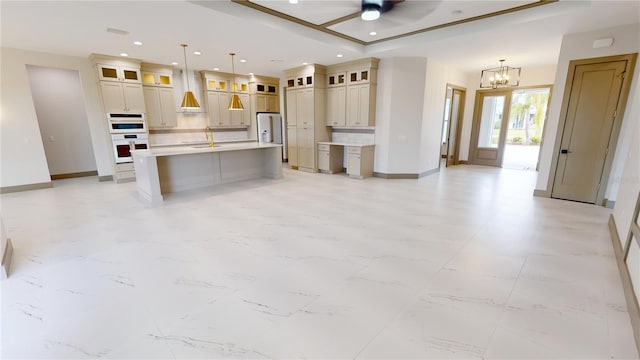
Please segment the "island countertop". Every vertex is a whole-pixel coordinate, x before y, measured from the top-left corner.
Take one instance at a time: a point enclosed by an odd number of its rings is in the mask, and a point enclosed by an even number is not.
[[[217,144],[212,147],[205,145],[181,146],[172,146],[158,147],[145,150],[132,150],[131,152],[135,154],[135,156],[140,157],[168,156],[177,155],[183,155],[204,153],[219,152],[244,150],[259,149],[278,147],[282,147],[282,144],[250,142],[246,143],[233,143]]]
[[[364,147],[375,146],[375,144],[363,144],[355,143],[339,142],[327,141],[323,141],[321,142],[317,142],[317,144],[328,145],[337,146],[341,146],[360,147]]]
[[[153,148],[146,150],[132,150],[138,193],[143,201],[153,204],[161,204],[166,194],[227,183],[261,178],[278,179],[282,178],[282,144],[277,144],[252,142],[248,143],[225,144],[212,147],[206,145]]]

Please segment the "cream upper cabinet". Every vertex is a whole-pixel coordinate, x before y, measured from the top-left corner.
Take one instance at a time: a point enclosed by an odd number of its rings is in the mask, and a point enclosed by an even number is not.
[[[346,87],[341,86],[339,87],[333,87],[327,89],[327,109],[326,126],[346,126]]]
[[[145,113],[145,108],[144,97],[141,85],[137,84],[120,83],[104,81],[100,81],[100,85],[104,108],[106,113]]]
[[[152,86],[143,86],[144,96],[146,111],[146,119],[150,129],[159,128],[177,127],[177,119],[174,93],[172,88],[164,88]]]
[[[345,86],[346,84],[346,72],[338,72],[340,73],[331,74],[327,76],[327,87],[341,86]]]
[[[131,67],[120,65],[97,64],[98,73],[98,77],[100,81],[114,81],[121,82],[140,83],[141,79],[140,68]]]
[[[204,81],[206,90],[211,91],[219,91],[228,92],[231,87],[231,79],[226,77],[206,74],[203,79]]]
[[[329,74],[327,78],[327,111],[326,126],[366,127],[375,125],[375,116],[377,81],[377,70],[379,59],[375,58],[367,58],[333,65],[326,68]]]
[[[244,107],[244,110],[227,110],[230,114],[230,125],[238,125],[247,126],[251,124],[250,99],[249,94],[238,94],[239,97]],[[228,109],[228,103],[226,109]]]
[[[278,100],[277,96],[260,94],[256,94],[256,112],[278,112],[279,110],[278,104]]]
[[[163,87],[173,87],[172,77],[172,73],[166,73],[142,70],[142,84],[147,85]]]
[[[349,85],[354,84],[370,83],[370,76],[371,70],[368,68],[364,69],[354,70],[348,72],[347,80]]]
[[[373,126],[375,121],[375,93],[376,85],[365,84],[364,85],[350,86],[347,87],[347,101],[346,105],[347,111],[346,126]]]
[[[229,98],[228,93],[224,92],[207,91],[207,101],[209,120],[209,126],[222,126],[231,125],[230,110],[228,110]]]

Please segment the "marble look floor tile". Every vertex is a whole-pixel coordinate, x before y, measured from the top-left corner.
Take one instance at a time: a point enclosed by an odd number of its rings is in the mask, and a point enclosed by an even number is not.
[[[284,179],[248,181],[170,195],[161,206],[150,207],[137,200],[135,183],[120,184],[99,182],[94,177],[54,181],[54,188],[1,195],[4,223],[16,249],[10,279],[1,282],[0,341],[2,358],[160,358],[555,358],[637,358],[623,293],[606,226],[610,209],[531,196],[536,173],[475,166],[456,166],[417,180],[351,179],[343,175],[312,174],[284,169]]]

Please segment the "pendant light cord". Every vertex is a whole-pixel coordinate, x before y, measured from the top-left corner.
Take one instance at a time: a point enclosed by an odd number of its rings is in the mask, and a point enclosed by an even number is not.
[[[232,90],[235,94],[236,90],[235,88],[234,90],[234,86],[236,82],[235,75],[234,57],[237,54],[233,53],[229,53],[232,59],[232,69],[233,79]]]
[[[188,74],[188,70],[186,54],[186,47],[189,45],[185,44],[181,44],[182,48],[183,46],[183,51],[185,63],[185,69],[187,85],[188,91],[190,91],[189,78],[188,80],[189,75]]]

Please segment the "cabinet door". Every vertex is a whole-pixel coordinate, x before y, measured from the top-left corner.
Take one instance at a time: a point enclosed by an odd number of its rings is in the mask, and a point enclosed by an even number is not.
[[[359,122],[359,113],[360,107],[359,102],[360,98],[359,87],[357,86],[349,86],[347,89],[347,111],[346,126],[357,126],[356,122]]]
[[[141,83],[141,74],[139,69],[127,67],[124,67],[120,69],[120,77],[123,82],[140,83]]]
[[[122,113],[126,112],[126,107],[125,102],[124,95],[121,83],[113,82],[109,82],[101,81],[100,84],[104,107],[105,112],[110,113]]]
[[[310,126],[314,124],[314,119],[315,115],[314,108],[314,89],[305,89],[299,91],[296,98],[297,122],[297,126]]]
[[[126,111],[130,113],[144,113],[145,109],[144,96],[142,88],[142,85],[138,84],[126,83],[128,84],[123,84],[123,90],[125,99]]]
[[[286,96],[286,118],[288,126],[297,126],[297,95],[298,91],[287,89]]]
[[[327,117],[326,126],[346,126],[346,87],[334,87],[327,90]]]
[[[357,176],[361,176],[360,172],[361,166],[361,155],[359,154],[350,154],[352,153],[348,154],[347,170],[347,174]]]
[[[318,150],[318,168],[319,170],[330,171],[330,155],[329,151],[322,151]]]
[[[315,168],[315,157],[314,134],[314,129],[309,127],[298,128],[297,141],[298,139],[298,166],[312,169]]]
[[[143,90],[146,112],[146,119],[149,129],[155,128],[162,127],[163,123],[159,97],[158,96],[158,88],[154,87],[144,86]]]
[[[267,112],[272,111],[269,107],[269,96],[261,94],[257,94],[256,97],[256,112]]]
[[[297,132],[297,128],[293,127],[291,128],[287,128],[288,140],[288,161],[291,166],[298,166],[298,149]]]
[[[356,126],[369,126],[369,95],[370,85],[358,85],[359,95],[358,103],[359,105],[358,115],[358,119],[356,122]]]
[[[176,105],[173,88],[157,88],[158,94],[159,104],[160,110],[162,117],[162,125],[166,127],[173,127],[177,126],[177,122]]]
[[[119,78],[119,72],[117,67],[115,66],[106,65],[98,64],[97,67],[99,80],[104,81],[120,81]]]
[[[267,107],[267,111],[272,112],[277,112],[279,111],[278,102],[278,98],[277,96],[269,95],[267,96],[266,97]]]
[[[248,94],[238,94],[239,97],[244,107],[244,110],[235,110],[229,111],[230,115],[230,124],[235,125],[250,125],[250,99]]]
[[[219,125],[222,126],[231,124],[230,113],[228,109],[229,98],[228,93],[224,92],[208,92],[208,99],[210,107],[209,113],[210,119],[210,124],[213,126]]]

